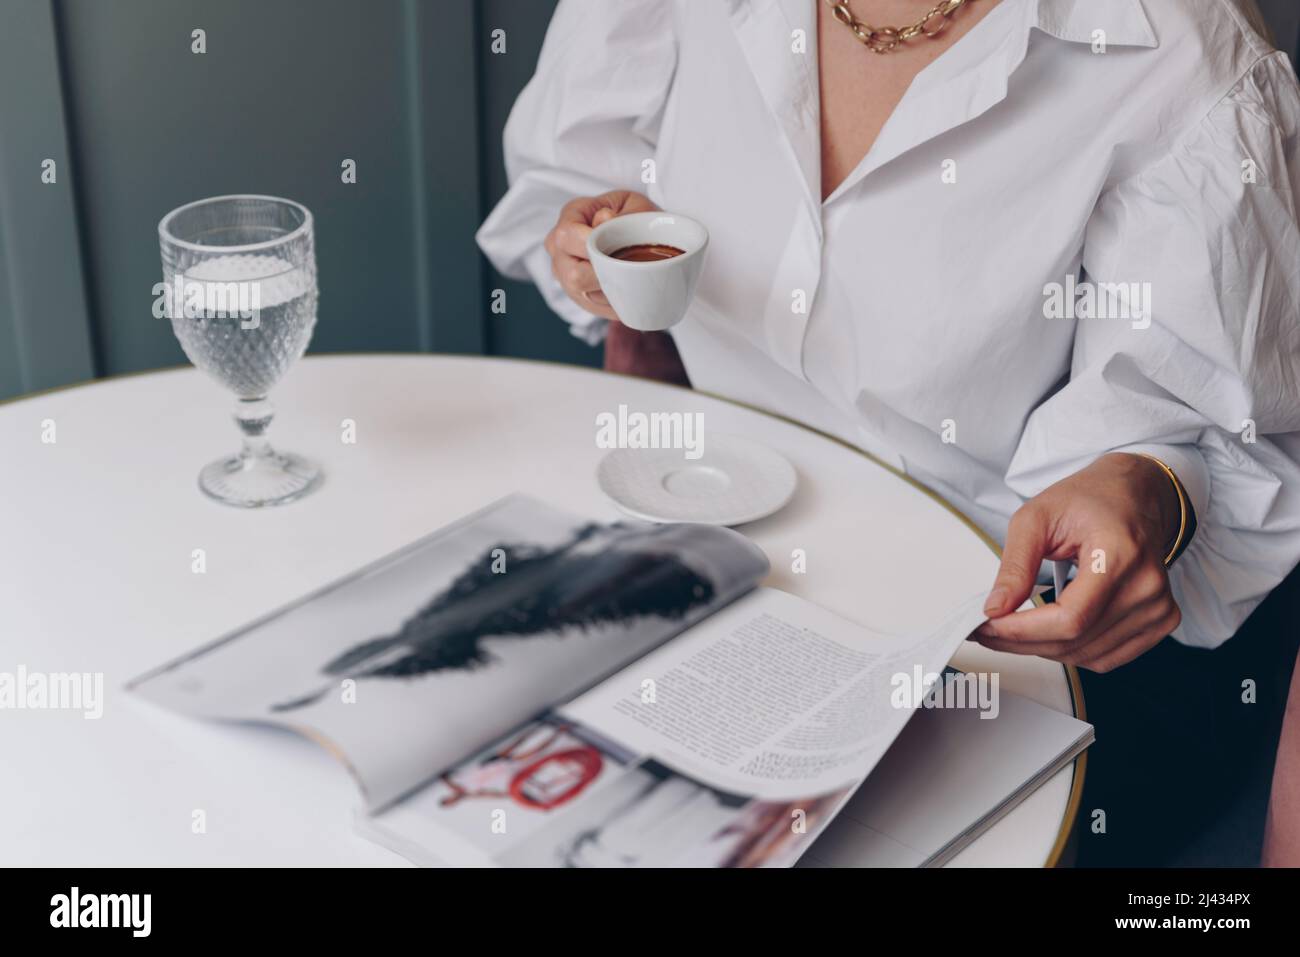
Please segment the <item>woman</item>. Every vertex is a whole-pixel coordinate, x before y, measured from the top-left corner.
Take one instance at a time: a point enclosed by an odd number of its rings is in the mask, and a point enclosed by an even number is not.
[[[1300,243],[1296,195],[1300,190],[1300,89],[1287,58],[1269,47],[1232,0],[850,0],[834,7],[812,0],[626,0],[618,3],[562,1],[550,27],[535,76],[513,109],[504,140],[511,188],[480,231],[479,244],[504,274],[531,278],[580,337],[606,343],[607,365],[675,379],[799,419],[860,446],[932,486],[1006,545],[979,640],[998,650],[1041,655],[1103,673],[1131,662],[1170,635],[1187,647],[1213,648],[1224,642],[1300,558]],[[668,335],[645,336],[620,327],[585,259],[585,235],[608,217],[659,206],[697,217],[711,230],[710,259],[690,315]],[[1053,604],[1019,612],[1048,561],[1076,561],[1075,579]]]

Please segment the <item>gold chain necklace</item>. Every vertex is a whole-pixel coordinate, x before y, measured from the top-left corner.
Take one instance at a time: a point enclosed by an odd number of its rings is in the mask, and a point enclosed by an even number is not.
[[[957,10],[971,0],[941,0],[921,19],[908,27],[873,27],[857,19],[849,7],[847,0],[826,0],[836,19],[849,28],[860,42],[873,52],[881,54],[893,51],[902,44],[922,35],[932,39],[937,38],[944,30]]]

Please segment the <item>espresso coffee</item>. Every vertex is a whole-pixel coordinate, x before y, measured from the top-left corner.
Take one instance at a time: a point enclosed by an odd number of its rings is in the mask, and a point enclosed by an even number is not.
[[[632,262],[650,262],[670,259],[684,254],[684,250],[670,245],[662,244],[634,244],[619,249],[610,254],[611,258]]]

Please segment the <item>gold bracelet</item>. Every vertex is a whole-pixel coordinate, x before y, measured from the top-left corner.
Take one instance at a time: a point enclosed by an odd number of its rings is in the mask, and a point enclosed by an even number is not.
[[[1144,453],[1134,453],[1153,462],[1163,470],[1175,487],[1179,502],[1180,512],[1180,522],[1178,534],[1169,552],[1163,560],[1164,567],[1169,568],[1185,547],[1188,528],[1188,519],[1189,507],[1184,487],[1171,467],[1157,457]]]

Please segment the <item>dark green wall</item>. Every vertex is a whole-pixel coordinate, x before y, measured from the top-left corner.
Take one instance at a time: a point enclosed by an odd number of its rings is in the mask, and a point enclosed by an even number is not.
[[[572,338],[531,287],[498,278],[474,246],[473,232],[505,187],[500,151],[501,129],[515,96],[531,74],[555,0],[4,0],[0,5],[0,397],[88,378],[184,362],[168,324],[152,317],[153,286],[160,278],[156,223],[167,210],[198,197],[236,192],[270,193],[298,199],[315,213],[321,303],[311,351],[426,351],[487,353],[595,363],[599,355]],[[490,290],[508,289],[506,316],[488,310]],[[490,53],[490,33],[507,30],[507,54]],[[57,183],[41,184],[41,161],[57,161]],[[206,30],[207,53],[191,53],[191,31]],[[345,157],[357,161],[357,183],[340,181]]]
[[[0,397],[88,378],[94,373],[93,345],[88,315],[62,96],[56,30],[51,4],[34,0],[14,0],[0,4]],[[47,157],[55,162],[56,183],[41,184],[42,164]]]

